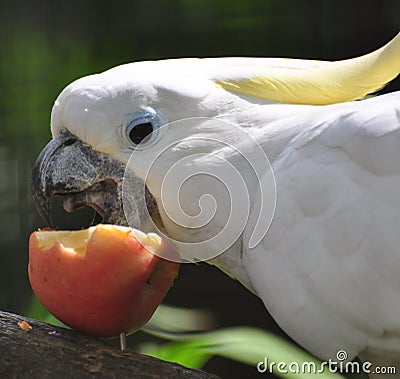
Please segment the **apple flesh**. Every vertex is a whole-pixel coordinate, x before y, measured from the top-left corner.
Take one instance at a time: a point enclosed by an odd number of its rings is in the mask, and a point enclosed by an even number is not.
[[[135,229],[112,225],[98,225],[81,231],[63,231],[41,230],[32,233],[30,237],[28,274],[33,291],[46,309],[58,319],[70,327],[92,335],[101,336],[115,336],[122,332],[136,330],[148,321],[178,275],[179,263],[165,260],[154,254],[170,249],[168,256],[177,256],[176,250],[154,233],[145,234]]]

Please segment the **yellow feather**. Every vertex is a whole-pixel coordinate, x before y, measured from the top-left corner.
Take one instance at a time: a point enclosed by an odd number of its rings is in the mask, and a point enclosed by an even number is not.
[[[323,105],[350,101],[360,99],[380,89],[397,76],[400,72],[400,32],[393,40],[381,48],[369,54],[360,57],[334,62],[321,62],[321,65],[298,68],[276,67],[266,67],[261,74],[255,77],[232,80],[214,80],[218,85],[227,90],[276,102],[300,104]]]

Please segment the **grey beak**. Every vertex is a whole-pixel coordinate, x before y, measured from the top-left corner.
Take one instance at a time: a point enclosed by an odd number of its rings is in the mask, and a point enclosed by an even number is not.
[[[32,174],[32,190],[34,202],[39,213],[47,225],[52,225],[51,214],[51,199],[55,194],[64,196],[64,209],[70,212],[81,207],[89,206],[96,210],[103,219],[103,222],[123,225],[127,224],[122,205],[122,185],[125,169],[125,165],[121,162],[94,150],[69,132],[65,131],[48,143],[37,158]],[[146,199],[135,199],[133,193],[132,202],[136,221],[138,227],[148,219],[148,213],[143,210],[147,204],[147,209],[156,209],[155,200],[146,188]],[[144,183],[139,178],[135,178],[135,185],[144,187]]]
[[[76,138],[71,134],[67,133],[63,133],[49,142],[41,152],[36,161],[32,173],[32,192],[35,205],[38,212],[47,225],[52,225],[51,214],[51,196],[63,187],[65,187],[65,184],[61,182],[58,183],[54,173],[58,171],[54,166],[60,164],[59,160],[58,153],[76,142]]]

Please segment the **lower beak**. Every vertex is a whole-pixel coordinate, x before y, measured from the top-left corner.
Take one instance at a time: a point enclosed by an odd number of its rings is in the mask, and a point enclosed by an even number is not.
[[[65,131],[46,145],[37,159],[32,172],[32,190],[34,202],[39,213],[47,225],[52,225],[51,212],[51,198],[55,195],[64,195],[64,209],[69,212],[85,206],[90,206],[102,217],[103,222],[122,225],[127,225],[122,203],[122,185],[125,169],[125,164],[109,156],[94,150],[69,132]],[[156,209],[155,200],[148,191],[146,186],[146,199],[132,199],[136,211],[135,218],[137,225],[129,225],[140,228],[148,219],[148,212],[144,209]],[[137,185],[142,187],[138,193],[143,193],[144,182],[137,178]]]

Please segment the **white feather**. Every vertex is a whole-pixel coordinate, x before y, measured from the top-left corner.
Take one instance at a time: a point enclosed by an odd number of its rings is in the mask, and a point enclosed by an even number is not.
[[[302,131],[292,138],[273,161],[278,194],[276,213],[268,234],[257,248],[244,251],[243,264],[255,290],[263,300],[267,308],[285,331],[313,353],[325,359],[334,358],[338,349],[345,349],[352,358],[368,347],[394,351],[400,354],[400,270],[399,247],[400,203],[398,192],[400,188],[400,92],[358,102],[330,106],[302,113],[295,121]],[[244,248],[252,226],[251,222],[244,237]],[[281,120],[275,126],[285,128],[286,120]],[[388,335],[394,338],[387,345]]]

